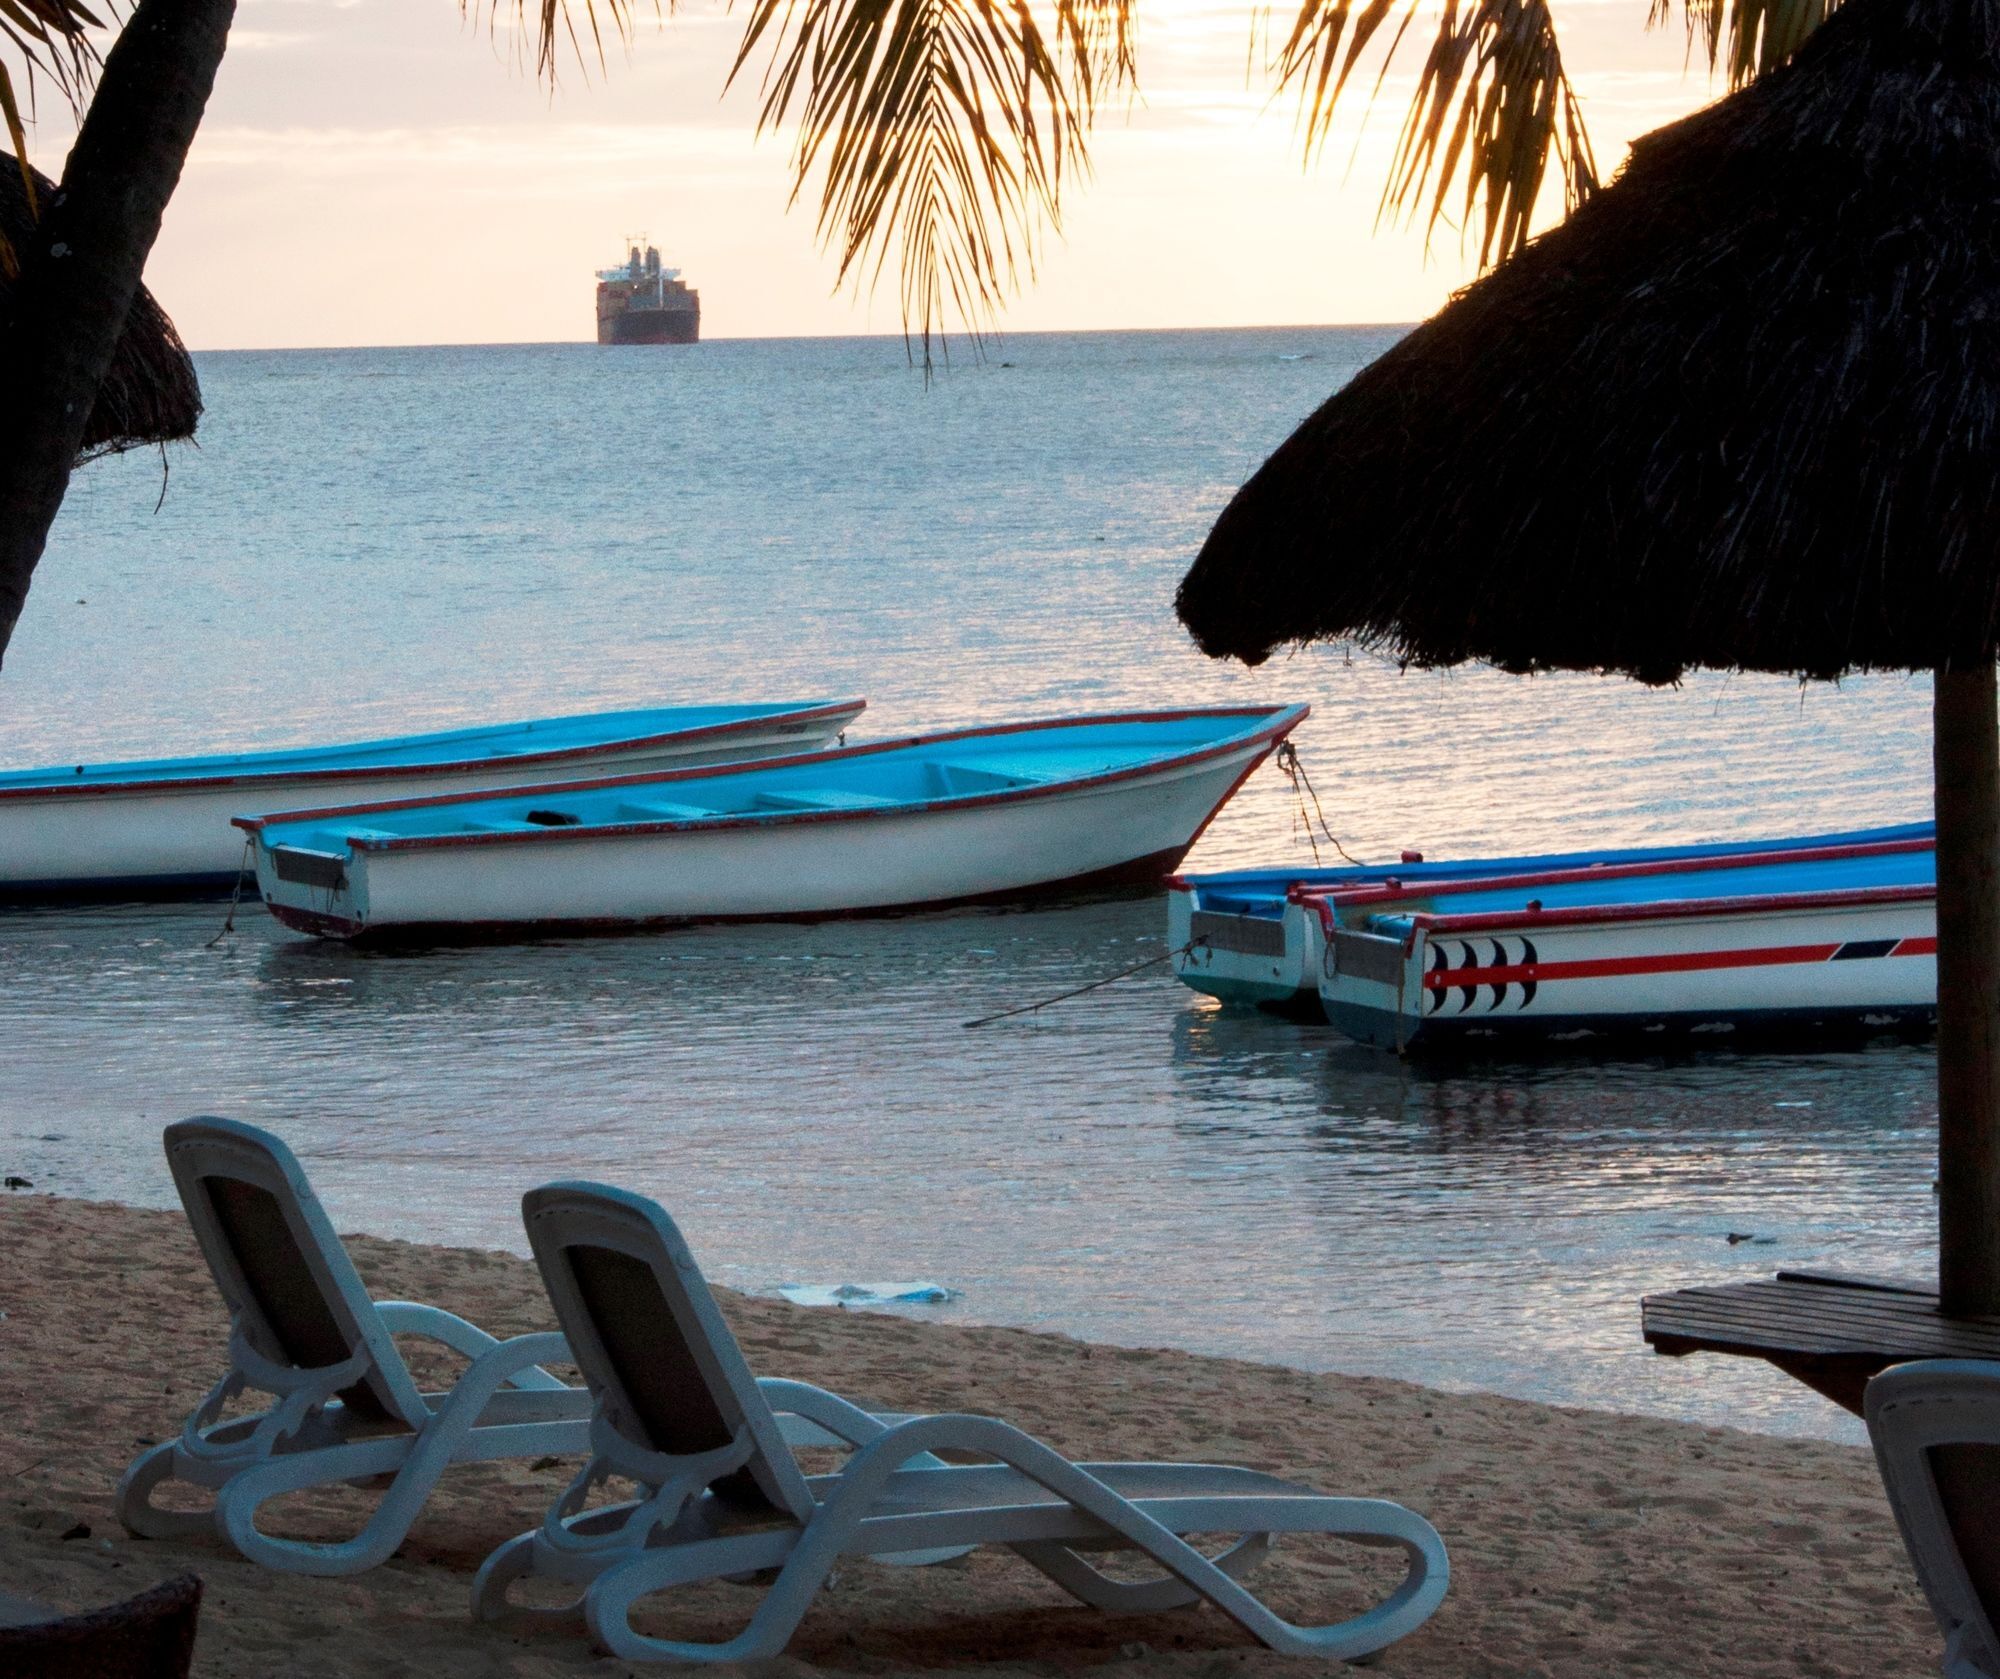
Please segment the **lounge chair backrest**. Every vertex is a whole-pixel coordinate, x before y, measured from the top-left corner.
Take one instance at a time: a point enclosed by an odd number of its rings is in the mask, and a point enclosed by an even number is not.
[[[164,1136],[165,1152],[187,1217],[228,1309],[253,1348],[267,1359],[296,1368],[317,1369],[339,1364],[366,1350],[372,1361],[365,1377],[339,1395],[355,1412],[416,1427],[429,1415],[418,1389],[297,1159],[280,1139],[255,1125],[201,1116],[167,1126]]]
[[[531,1245],[561,1327],[604,1419],[642,1451],[686,1457],[726,1447],[747,1429],[750,1454],[743,1469],[715,1485],[717,1495],[740,1506],[774,1509],[804,1522],[815,1508],[811,1493],[686,1242],[664,1210],[645,1198],[598,1184],[567,1182],[537,1188],[524,1196],[523,1215]]]
[[[1917,1574],[1953,1656],[1970,1670],[2000,1675],[2000,1514],[2000,1361],[1930,1360],[1895,1367],[1870,1380],[1865,1393],[1865,1415],[1887,1492]]]

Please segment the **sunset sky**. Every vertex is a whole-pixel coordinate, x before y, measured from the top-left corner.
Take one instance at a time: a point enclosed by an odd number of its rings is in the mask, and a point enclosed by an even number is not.
[[[891,332],[900,326],[893,281],[873,298],[833,292],[834,263],[815,243],[808,209],[788,210],[787,136],[753,139],[753,94],[719,95],[742,22],[699,0],[661,28],[648,21],[602,76],[569,69],[553,97],[512,61],[510,43],[464,23],[453,0],[243,0],[217,91],[148,272],[149,282],[194,348],[567,340],[593,335],[591,269],[617,261],[623,235],[645,230],[702,293],[705,337]],[[1402,321],[1425,315],[1472,272],[1454,233],[1442,231],[1427,256],[1417,233],[1373,228],[1383,165],[1411,81],[1393,78],[1357,150],[1361,105],[1348,111],[1319,168],[1302,171],[1290,100],[1273,100],[1266,77],[1244,81],[1251,7],[1214,0],[1140,0],[1142,100],[1102,114],[1094,145],[1095,177],[1067,196],[1064,236],[1050,240],[1039,279],[1004,314],[1012,330]],[[1706,69],[1685,70],[1680,27],[1648,35],[1643,0],[1569,0],[1559,8],[1570,62],[1607,174],[1633,137],[1713,96]],[[33,154],[53,174],[68,140],[55,103],[45,100]]]

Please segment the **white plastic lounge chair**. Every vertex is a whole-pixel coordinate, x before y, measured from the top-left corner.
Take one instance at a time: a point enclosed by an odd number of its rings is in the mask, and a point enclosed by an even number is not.
[[[686,1244],[667,1215],[650,1201],[600,1185],[554,1184],[527,1194],[523,1212],[537,1262],[597,1407],[591,1423],[594,1459],[550,1509],[541,1527],[504,1545],[484,1563],[474,1587],[474,1612],[489,1620],[507,1611],[509,1586],[535,1574],[584,1586],[578,1605],[598,1647],[625,1660],[739,1661],[777,1656],[840,1556],[898,1557],[983,1544],[1004,1544],[1084,1603],[1109,1610],[1159,1611],[1207,1600],[1279,1652],[1337,1659],[1364,1656],[1415,1630],[1434,1612],[1448,1588],[1447,1553],[1428,1522],[1392,1502],[1328,1497],[1248,1468],[1163,1463],[1073,1463],[1014,1427],[987,1417],[936,1414],[851,1433],[862,1442],[838,1473],[806,1477],[786,1445],[769,1403],[775,1387],[787,1403],[824,1405],[791,1385],[755,1382]],[[1405,1552],[1406,1579],[1376,1608],[1338,1625],[1302,1627],[1284,1621],[1238,1583],[1281,1533],[1322,1533]],[[744,1579],[774,1569],[777,1575],[742,1633],[719,1644],[670,1641],[639,1635],[628,1621],[633,1603],[649,1594],[716,1577]],[[1162,1566],[1163,1576],[1139,1582],[1113,1580],[1084,1559],[1088,1550],[1137,1550]],[[585,1510],[593,1486],[614,1475],[639,1483],[639,1501]],[[1180,1535],[1236,1534],[1229,1548],[1211,1559]],[[974,1452],[990,1462],[945,1465],[931,1453]]]
[[[410,1301],[373,1302],[297,1161],[282,1141],[257,1127],[223,1119],[194,1118],[166,1128],[166,1155],[191,1226],[230,1313],[230,1368],[186,1420],[178,1438],[147,1450],[127,1468],[116,1493],[116,1514],[130,1532],[152,1538],[216,1529],[252,1560],[276,1569],[322,1575],[354,1574],[382,1562],[400,1545],[442,1471],[452,1464],[532,1454],[565,1455],[588,1450],[589,1396],[541,1368],[568,1358],[564,1339],[553,1331],[500,1341],[450,1312]],[[340,1543],[313,1543],[267,1536],[255,1526],[258,1507],[284,1493],[384,1475],[395,1477],[360,1532]],[[396,1333],[429,1336],[472,1360],[448,1394],[422,1394],[392,1338]],[[171,1478],[217,1490],[212,1511],[172,1512],[152,1503],[154,1489]],[[271,1394],[278,1403],[254,1415],[218,1421],[231,1400],[246,1389]]]
[[[117,1488],[116,1511],[128,1531],[150,1538],[216,1530],[251,1560],[279,1570],[326,1575],[358,1573],[386,1559],[400,1545],[443,1470],[453,1464],[522,1456],[584,1456],[590,1451],[591,1395],[561,1382],[541,1366],[569,1360],[565,1338],[553,1331],[499,1341],[453,1313],[415,1302],[373,1302],[296,1158],[279,1138],[253,1125],[199,1117],[166,1128],[167,1159],[191,1226],[231,1316],[230,1369],[187,1419],[178,1438],[148,1450],[130,1465]],[[384,1475],[394,1479],[361,1531],[342,1543],[312,1543],[264,1535],[255,1525],[259,1507],[284,1493]],[[392,1338],[396,1333],[428,1336],[472,1360],[449,1393],[422,1394]],[[882,1422],[828,1394],[818,1410],[840,1426],[832,1432],[788,1410],[784,1432],[796,1445],[842,1444],[858,1428],[880,1430]],[[154,1489],[170,1478],[217,1490],[212,1511],[163,1510],[151,1501]],[[277,1404],[255,1415],[219,1421],[230,1401],[246,1389],[272,1394]]]
[[[2000,1608],[2000,1362],[1930,1359],[1894,1367],[1871,1379],[1864,1393],[1865,1416],[1887,1493],[1913,1564],[1946,1642],[1942,1670],[1947,1679],[2000,1679],[2000,1640],[1995,1633],[1996,1608]]]

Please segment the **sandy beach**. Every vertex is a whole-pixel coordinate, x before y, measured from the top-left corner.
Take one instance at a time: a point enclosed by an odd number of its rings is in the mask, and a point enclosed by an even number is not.
[[[1000,1413],[1077,1457],[1177,1457],[1246,1462],[1347,1494],[1394,1497],[1425,1514],[1447,1539],[1454,1569],[1450,1598],[1428,1626],[1378,1659],[1378,1672],[1409,1676],[1916,1675],[1934,1667],[1937,1643],[1866,1451],[1162,1351],[1130,1351],[1013,1329],[942,1326],[728,1295],[724,1303],[758,1372],[805,1377],[880,1407]],[[140,1447],[168,1435],[220,1370],[226,1322],[180,1216],[16,1192],[0,1202],[0,1238],[10,1259],[0,1290],[0,1585],[69,1608],[118,1597],[190,1569],[207,1585],[195,1672],[209,1677],[625,1673],[572,1634],[468,1619],[470,1573],[493,1545],[533,1524],[570,1464],[455,1470],[392,1562],[356,1579],[298,1579],[263,1573],[215,1541],[138,1542],[118,1529],[109,1502],[116,1475]],[[1012,1557],[984,1554],[940,1570],[844,1566],[778,1668],[815,1673],[1298,1675],[1316,1665],[1273,1656],[1212,1610],[1115,1619],[1077,1606]],[[553,1326],[531,1266],[511,1255],[357,1237],[351,1251],[378,1296],[434,1300],[503,1335]],[[1367,1569],[1331,1543],[1286,1545],[1257,1580],[1283,1613],[1307,1620],[1351,1612]],[[724,1637],[749,1609],[746,1589],[717,1584],[648,1611],[647,1626],[681,1636]],[[269,1524],[282,1532],[332,1534],[366,1494],[300,1498]],[[450,1370],[413,1361],[426,1383]]]

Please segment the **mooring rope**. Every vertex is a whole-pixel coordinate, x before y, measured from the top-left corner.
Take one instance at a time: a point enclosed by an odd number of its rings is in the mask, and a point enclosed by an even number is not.
[[[254,837],[246,839],[242,858],[223,926],[213,938],[204,945],[204,949],[213,948],[234,931],[234,916],[240,904],[246,881],[250,877],[252,849],[255,842]]]
[[[1012,1008],[961,1023],[965,1029],[977,1028],[1004,1019],[1041,1010],[1046,1007],[1105,987],[1131,975],[1180,957],[1190,955],[1198,948],[1206,948],[1208,942],[1205,935],[1190,940],[1177,949],[1160,954],[1083,985],[1033,1003]]]
[[[1295,745],[1289,740],[1279,743],[1274,760],[1290,782],[1298,805],[1294,828],[1304,827],[1317,866],[1320,861],[1319,849],[1313,833],[1313,818],[1317,818],[1319,829],[1339,856],[1351,866],[1361,866],[1343,847],[1326,822],[1320,802]],[[1305,800],[1310,794],[1313,812],[1308,816]]]

